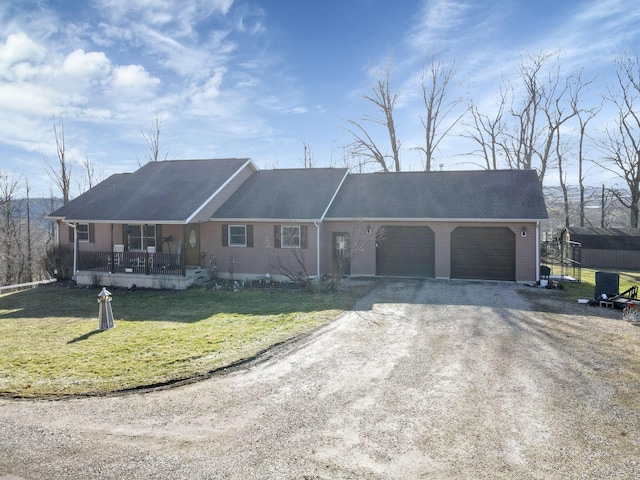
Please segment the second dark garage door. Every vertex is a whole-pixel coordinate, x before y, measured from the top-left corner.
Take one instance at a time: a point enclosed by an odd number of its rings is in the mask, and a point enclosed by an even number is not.
[[[515,281],[515,233],[507,227],[458,227],[451,233],[451,278]]]
[[[377,243],[376,256],[376,274],[382,276],[427,277],[434,278],[435,248],[434,232],[427,226],[384,226],[381,236]]]

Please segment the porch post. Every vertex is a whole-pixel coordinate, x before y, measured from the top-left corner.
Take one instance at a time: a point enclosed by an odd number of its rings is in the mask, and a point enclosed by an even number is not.
[[[77,225],[74,223],[67,222],[65,219],[65,223],[67,223],[67,225],[73,229],[73,267],[72,278],[74,281],[76,277],[77,265]]]
[[[114,240],[113,235],[114,229],[114,225],[112,222],[110,225],[110,252],[108,256],[110,260],[109,271],[113,273],[114,271],[115,273],[114,267],[115,263],[114,246]]]
[[[187,226],[186,222],[183,226],[182,246],[182,250],[180,258],[182,274],[183,277],[186,277],[186,234]]]
[[[316,283],[320,284],[320,262],[321,258],[320,253],[320,226],[317,221],[314,221],[314,225],[316,228],[316,260],[317,264],[316,273]]]

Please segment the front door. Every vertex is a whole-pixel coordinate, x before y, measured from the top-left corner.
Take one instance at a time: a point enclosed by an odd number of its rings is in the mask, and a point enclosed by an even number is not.
[[[186,226],[185,247],[185,260],[187,265],[200,265],[200,231],[199,224],[190,224]]]
[[[350,247],[349,234],[342,232],[333,232],[333,251],[334,273],[341,275],[351,275],[350,266]]]

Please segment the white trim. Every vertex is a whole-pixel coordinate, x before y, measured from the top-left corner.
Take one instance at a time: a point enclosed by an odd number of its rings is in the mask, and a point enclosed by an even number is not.
[[[253,163],[251,159],[249,159],[232,175],[212,194],[186,219],[185,223],[187,224],[191,222],[215,197],[217,195],[233,181],[248,165],[252,165]],[[257,167],[253,169],[257,171]]]
[[[265,219],[263,218],[259,219],[253,218],[211,218],[210,221],[214,222],[223,223],[240,222],[248,224],[260,223],[283,224],[311,224],[315,222],[320,222],[320,219],[302,219],[282,218],[278,219],[272,218]]]
[[[153,225],[163,224],[186,225],[185,221],[179,220],[160,220],[156,219],[152,220],[142,220],[138,219],[122,220],[103,220],[67,219],[61,218],[61,220],[66,222],[83,223],[106,224],[122,225],[127,224],[155,224]]]
[[[77,268],[77,243],[76,238],[77,234],[76,227],[77,229],[76,224],[71,223],[65,220],[62,220],[66,223],[73,229],[74,233],[73,243],[74,247],[73,264],[73,274],[72,279],[76,280],[75,279]]]
[[[320,226],[318,222],[313,223],[316,228],[317,235],[316,248],[316,254],[317,266],[316,271],[317,269],[316,277],[318,284],[320,281]]]
[[[76,225],[76,234],[78,238],[78,242],[81,243],[90,243],[91,236],[90,229],[90,223],[88,222],[77,222]],[[86,233],[87,237],[85,241],[79,237],[79,233],[78,228],[81,225],[86,225],[87,227]]]
[[[349,217],[330,217],[322,219],[325,221],[354,221],[354,220],[370,222],[420,222],[443,223],[518,223],[530,223],[539,222],[541,219],[522,219],[516,218],[512,219],[498,218],[485,218],[481,219],[475,218],[421,218],[411,217],[405,218],[383,217],[363,217],[359,218]]]
[[[540,226],[540,222],[536,222],[536,267],[535,265],[536,271],[535,276],[536,280],[536,284],[540,282]]]
[[[321,223],[323,221],[326,215],[337,195],[342,187],[343,184],[349,174],[348,170],[347,170],[340,183],[333,195],[322,215],[320,219]]]
[[[247,247],[247,226],[245,223],[244,225],[240,224],[229,224],[227,230],[227,246],[230,247]],[[244,228],[244,244],[233,244],[231,241],[231,228],[234,227],[240,227]]]
[[[280,225],[280,247],[284,249],[302,249],[302,233],[300,225],[293,225],[289,224],[287,225]],[[289,245],[285,246],[283,243],[284,236],[283,231],[284,228],[298,228],[298,234],[297,236],[298,240],[298,245]],[[295,236],[293,234],[293,239]]]

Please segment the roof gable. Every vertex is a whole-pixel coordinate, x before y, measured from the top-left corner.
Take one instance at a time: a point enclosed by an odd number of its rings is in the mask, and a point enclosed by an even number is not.
[[[115,174],[54,212],[49,216],[63,218],[70,221],[141,222],[185,222],[207,202],[214,193],[247,164],[252,165],[251,159],[243,158],[232,159],[180,160],[149,162],[134,173]]]
[[[539,220],[548,218],[542,187],[534,170],[483,170],[478,171],[414,172],[360,174],[349,175],[327,214],[327,218],[412,219],[479,219],[498,219]]]
[[[252,175],[212,216],[213,220],[227,219],[302,220],[317,220],[322,218],[344,179],[348,169],[328,168],[315,168],[313,169],[280,169],[259,171]]]

